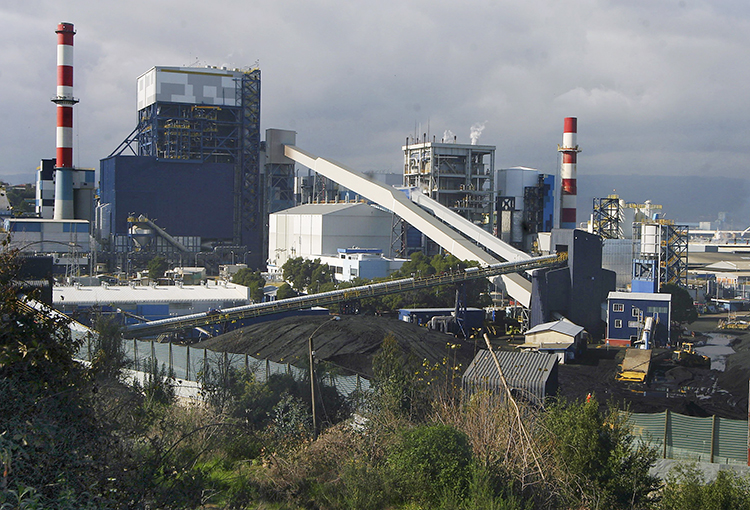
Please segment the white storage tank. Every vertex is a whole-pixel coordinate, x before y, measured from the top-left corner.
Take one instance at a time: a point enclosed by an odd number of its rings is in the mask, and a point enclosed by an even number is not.
[[[658,255],[660,251],[660,226],[653,224],[641,224],[641,255]]]

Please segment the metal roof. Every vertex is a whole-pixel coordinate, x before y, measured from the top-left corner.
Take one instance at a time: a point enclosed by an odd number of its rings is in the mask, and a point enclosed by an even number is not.
[[[705,266],[701,269],[707,270],[711,270],[715,272],[720,271],[728,271],[735,272],[746,271],[750,270],[750,260],[740,260],[730,261],[725,260],[718,262],[714,263]]]
[[[350,209],[356,209],[377,211],[378,213],[385,214],[381,211],[373,207],[366,203],[360,202],[339,202],[335,203],[304,204],[295,207],[272,213],[275,215],[323,215],[341,212]]]
[[[564,319],[540,324],[530,329],[525,333],[526,335],[549,331],[553,331],[571,337],[575,337],[582,332],[584,328]]]
[[[608,299],[619,299],[640,300],[663,301],[671,301],[671,295],[667,293],[656,293],[634,292],[627,292],[611,291],[608,295]]]
[[[159,286],[59,286],[53,287],[53,302],[54,306],[65,305],[116,305],[120,303],[191,303],[203,301],[249,301],[248,288],[241,285],[228,283],[225,285]]]
[[[540,399],[546,396],[549,382],[556,388],[558,357],[554,354],[534,352],[495,351],[497,357],[508,385],[513,389],[528,392]],[[489,350],[480,350],[465,372],[462,379],[464,386],[479,386],[495,388],[501,388],[499,373]],[[555,380],[550,380],[551,376]]]

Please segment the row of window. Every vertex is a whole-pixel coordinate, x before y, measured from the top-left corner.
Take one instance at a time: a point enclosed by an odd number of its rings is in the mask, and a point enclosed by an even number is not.
[[[617,329],[621,329],[623,326],[623,321],[620,319],[615,319],[614,322],[614,328]],[[628,322],[628,328],[633,329],[635,329],[639,327],[639,323],[636,321],[630,321],[632,322]]]
[[[645,313],[649,315],[656,313],[661,314],[665,314],[669,313],[669,306],[648,306]],[[612,308],[613,312],[624,312],[624,304],[620,303],[613,303]],[[640,309],[633,307],[631,313],[633,317],[638,317],[640,313]]]
[[[336,274],[342,274],[343,276],[343,267],[337,266],[333,266],[334,272]],[[350,267],[350,275],[348,276],[354,276],[356,277],[358,275],[358,271],[356,267]]]
[[[6,228],[13,232],[42,232],[43,222],[13,222],[7,224]],[[65,233],[71,232],[84,233],[89,233],[89,227],[88,223],[72,223],[66,222],[62,224],[62,231]]]

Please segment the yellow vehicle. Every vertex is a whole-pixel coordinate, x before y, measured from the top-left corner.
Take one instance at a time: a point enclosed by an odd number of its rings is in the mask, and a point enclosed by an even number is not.
[[[693,342],[683,342],[680,350],[673,351],[672,358],[678,364],[689,367],[701,367],[710,368],[710,357],[699,354],[695,351]]]

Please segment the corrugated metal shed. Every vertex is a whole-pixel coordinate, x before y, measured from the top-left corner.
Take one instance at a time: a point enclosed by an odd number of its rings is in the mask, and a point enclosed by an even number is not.
[[[515,395],[536,404],[541,403],[547,396],[555,395],[558,385],[558,358],[553,354],[530,352],[497,351],[496,354],[508,384]],[[462,381],[464,390],[468,392],[484,389],[498,391],[501,387],[500,378],[495,364],[490,352],[486,350],[481,350],[470,364],[463,376]]]

